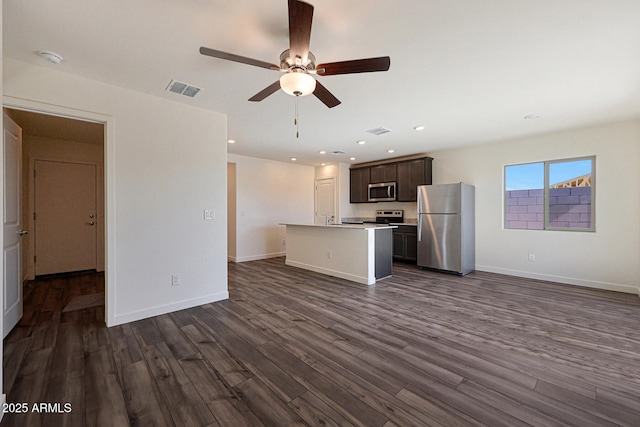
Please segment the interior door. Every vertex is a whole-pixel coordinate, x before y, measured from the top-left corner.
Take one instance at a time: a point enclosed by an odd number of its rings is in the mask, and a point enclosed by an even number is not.
[[[35,274],[39,275],[97,269],[97,253],[96,242],[97,238],[96,197],[96,165],[55,161],[35,160]]]
[[[337,223],[336,217],[335,200],[335,178],[328,178],[326,179],[320,179],[316,181],[315,201],[316,205],[315,216],[315,224],[326,224],[327,218],[333,223]]]
[[[21,212],[20,208],[22,129],[5,114],[3,114],[4,131],[3,138],[4,171],[3,206],[3,265],[4,269],[3,286],[4,305],[3,310],[3,339],[12,330],[23,315],[22,291],[21,256],[21,236],[27,233],[21,230]]]

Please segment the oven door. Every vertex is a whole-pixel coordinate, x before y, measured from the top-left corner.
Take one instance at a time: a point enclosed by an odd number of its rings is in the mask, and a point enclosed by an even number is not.
[[[372,202],[387,201],[396,201],[396,182],[388,182],[384,183],[368,184],[368,201]]]

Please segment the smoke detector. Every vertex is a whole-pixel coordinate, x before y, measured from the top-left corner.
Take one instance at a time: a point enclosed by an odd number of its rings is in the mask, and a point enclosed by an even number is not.
[[[60,55],[54,52],[46,50],[44,50],[39,52],[39,55],[44,59],[56,65],[61,63],[63,59],[64,58]]]

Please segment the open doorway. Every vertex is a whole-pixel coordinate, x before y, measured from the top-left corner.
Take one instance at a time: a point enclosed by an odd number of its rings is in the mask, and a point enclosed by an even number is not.
[[[23,129],[21,201],[23,228],[28,231],[22,250],[22,279],[31,280],[38,276],[90,270],[100,272],[105,271],[105,230],[104,157],[105,133],[104,124],[17,109],[5,108],[6,113]]]

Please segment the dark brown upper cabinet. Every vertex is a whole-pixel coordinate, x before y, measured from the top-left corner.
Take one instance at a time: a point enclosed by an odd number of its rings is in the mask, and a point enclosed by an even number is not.
[[[423,158],[421,159],[413,160],[402,162],[397,164],[397,201],[404,202],[410,202],[417,201],[417,186],[422,185],[428,185],[432,184],[432,158]]]
[[[417,186],[422,185],[430,185],[432,182],[432,158],[428,157],[415,157],[405,160],[400,159],[388,161],[384,163],[371,163],[367,166],[357,167],[350,169],[350,203],[364,203],[368,202],[368,184],[387,182],[396,182],[396,187],[397,201],[404,202],[415,202],[417,199]]]
[[[395,182],[397,175],[396,163],[392,164],[386,164],[374,166],[370,167],[370,183]]]
[[[370,168],[366,167],[367,168],[350,169],[350,203],[364,203],[368,202],[368,185],[370,182]]]

